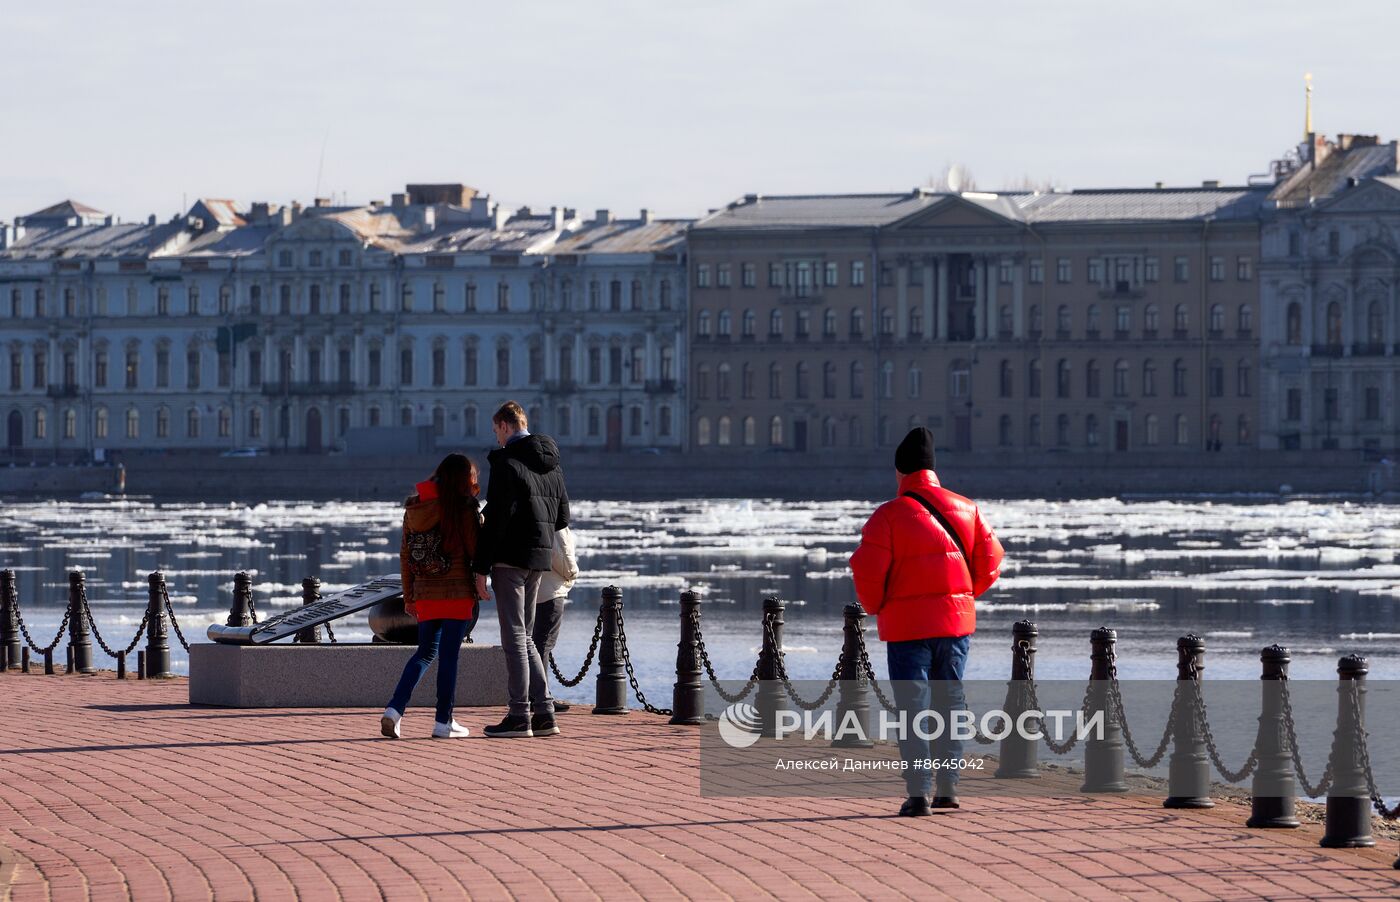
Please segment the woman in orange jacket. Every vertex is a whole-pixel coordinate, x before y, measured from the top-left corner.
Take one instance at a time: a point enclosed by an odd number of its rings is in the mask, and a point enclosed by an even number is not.
[[[418,620],[419,645],[407,664],[381,720],[381,733],[388,738],[400,739],[400,723],[414,689],[434,660],[439,658],[434,738],[461,738],[470,732],[454,721],[453,712],[460,649],[469,624],[475,620],[478,601],[471,569],[480,525],[478,472],[475,464],[462,454],[454,453],[445,457],[429,480],[417,484],[415,495],[407,499],[400,554],[403,594],[406,610]]]

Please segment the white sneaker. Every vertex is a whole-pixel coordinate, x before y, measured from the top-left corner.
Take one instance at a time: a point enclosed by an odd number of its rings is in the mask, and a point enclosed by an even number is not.
[[[435,723],[432,733],[432,738],[463,738],[469,736],[469,729],[459,724],[454,720],[449,723]]]
[[[400,739],[400,722],[402,718],[402,714],[391,707],[387,707],[384,712],[381,718],[381,733],[384,737],[392,739]]]

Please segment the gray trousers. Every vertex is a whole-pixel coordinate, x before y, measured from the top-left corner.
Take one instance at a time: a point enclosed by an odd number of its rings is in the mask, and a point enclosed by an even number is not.
[[[506,659],[509,714],[526,716],[554,711],[543,660],[532,639],[537,594],[541,572],[497,564],[492,569],[492,583],[501,631],[501,644]]]

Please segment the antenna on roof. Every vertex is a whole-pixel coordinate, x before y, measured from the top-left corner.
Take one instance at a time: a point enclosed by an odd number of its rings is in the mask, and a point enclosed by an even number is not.
[[[318,167],[313,198],[320,196],[320,186],[322,178],[325,154],[329,135],[329,125],[323,137],[323,142],[318,163]]]
[[[1304,137],[1305,141],[1311,141],[1312,137],[1314,133],[1312,119],[1312,111],[1311,102],[1313,89],[1312,84],[1312,77],[1311,73],[1305,73],[1305,124]]]

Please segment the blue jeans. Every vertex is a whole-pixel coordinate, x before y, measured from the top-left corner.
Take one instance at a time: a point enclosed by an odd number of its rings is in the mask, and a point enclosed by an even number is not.
[[[954,795],[958,777],[956,768],[914,769],[914,762],[930,758],[944,761],[962,758],[962,742],[951,737],[949,718],[952,711],[966,709],[965,696],[961,683],[970,645],[970,636],[955,638],[936,638],[887,643],[888,668],[896,705],[906,718],[905,736],[899,742],[901,756],[910,768],[904,772],[908,796],[930,795],[936,773],[939,795]],[[935,710],[943,718],[944,728],[932,741],[919,737],[913,730],[914,717],[923,710]],[[931,732],[937,721],[926,719],[922,724],[926,732]]]
[[[401,714],[405,711],[413,691],[442,649],[437,674],[437,700],[435,718],[437,723],[451,723],[453,713],[460,651],[469,620],[434,619],[418,623],[419,644],[417,649],[406,665],[388,706]]]

